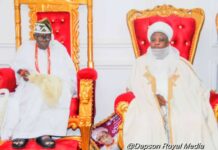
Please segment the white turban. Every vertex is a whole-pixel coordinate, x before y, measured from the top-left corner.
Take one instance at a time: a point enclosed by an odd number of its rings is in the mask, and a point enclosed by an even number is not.
[[[95,129],[92,131],[92,137],[96,142],[97,140],[97,138],[102,135],[102,132],[107,132],[108,134],[108,129],[103,127],[99,127]]]
[[[161,32],[165,34],[166,34],[167,38],[168,36],[169,41],[170,41],[173,35],[173,31],[170,25],[168,25],[168,24],[161,21],[159,21],[154,23],[148,27],[148,32],[147,37],[150,42],[150,39],[153,33],[157,32]]]

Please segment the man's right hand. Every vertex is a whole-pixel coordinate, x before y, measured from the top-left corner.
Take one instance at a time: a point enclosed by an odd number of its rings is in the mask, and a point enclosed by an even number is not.
[[[163,96],[159,94],[156,94],[156,96],[158,100],[160,106],[165,106],[167,102]]]
[[[29,71],[26,69],[20,69],[16,72],[22,77],[23,77],[24,80],[27,81],[29,80],[28,76],[30,75]]]

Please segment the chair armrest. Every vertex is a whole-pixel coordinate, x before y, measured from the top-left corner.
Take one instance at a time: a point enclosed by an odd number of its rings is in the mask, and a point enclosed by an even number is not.
[[[216,91],[211,90],[210,93],[210,103],[214,111],[217,121],[218,121],[218,93],[214,92]]]
[[[84,79],[88,79],[95,80],[97,79],[97,73],[95,69],[91,68],[86,68],[82,69],[77,72],[77,76],[78,80]]]
[[[119,95],[115,100],[114,109],[116,113],[122,117],[122,119],[124,119],[123,116],[124,118],[124,113],[127,111],[128,107],[131,102],[135,97],[133,93],[133,92],[130,91]]]
[[[87,80],[89,79],[95,81],[97,78],[97,72],[93,69],[89,68],[85,68],[80,70],[79,70],[77,74],[78,86],[78,95],[79,97],[75,97],[71,99],[70,112],[70,117],[77,116],[79,112],[79,99],[80,95],[79,91],[80,91],[79,89],[81,80]]]
[[[14,70],[10,68],[0,68],[0,88],[5,88],[9,90],[10,92],[14,92],[16,87],[16,79]]]
[[[119,126],[118,131],[119,129],[118,134],[118,144],[121,148],[122,149],[124,148],[123,141],[123,126],[125,118],[125,113],[127,112],[128,108],[128,107],[131,102],[135,97],[133,93],[134,92],[128,91],[130,92],[123,93],[118,96],[117,97],[115,100],[114,109],[117,114],[121,117],[122,121],[120,125]]]
[[[79,116],[82,117],[90,117],[92,122],[94,121],[95,111],[95,86],[97,77],[97,73],[95,69],[89,68],[85,68],[80,70],[79,70],[77,74],[78,84],[78,88],[79,106]]]

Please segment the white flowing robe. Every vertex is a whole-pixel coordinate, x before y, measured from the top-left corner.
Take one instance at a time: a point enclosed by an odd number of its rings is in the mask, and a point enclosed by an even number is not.
[[[218,150],[218,130],[216,121],[211,107],[209,103],[209,92],[204,90],[200,81],[193,70],[189,62],[178,56],[175,49],[171,47],[171,53],[166,57],[166,61],[161,65],[154,61],[149,50],[147,54],[142,56],[136,60],[136,63],[134,67],[130,81],[129,89],[134,92],[135,98],[130,104],[127,111],[125,119],[123,133],[125,150],[130,143],[137,143],[143,145],[160,145],[163,149],[164,143],[168,143],[167,135],[165,129],[160,107],[155,95],[157,93],[156,80],[155,76],[158,76],[158,73],[167,68],[168,81],[167,96],[168,110],[169,144],[177,145],[182,144],[182,149],[185,148],[185,144],[195,145],[199,144],[203,145],[205,150]]]
[[[30,82],[23,80],[17,73],[16,75],[17,83],[18,85],[14,94],[9,100],[5,118],[4,123],[2,127],[2,139],[17,138],[33,138],[44,135],[62,136],[66,135],[69,116],[69,109],[72,96],[76,94],[77,87],[76,78],[76,71],[73,63],[67,52],[66,48],[61,44],[53,39],[50,44],[51,75],[58,77],[61,81],[62,85],[62,89],[60,97],[56,106],[50,107],[43,98],[42,90],[36,85]],[[27,69],[31,73],[37,73],[35,65],[35,41],[31,41],[26,43],[25,43],[19,48],[18,52],[12,67],[16,73],[20,69]],[[47,50],[38,49],[38,63],[39,69],[41,74],[48,74],[48,61]]]

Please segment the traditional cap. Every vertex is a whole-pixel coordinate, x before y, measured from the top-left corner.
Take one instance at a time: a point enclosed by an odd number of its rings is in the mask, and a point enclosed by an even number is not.
[[[48,19],[47,18],[43,18],[43,19],[36,22],[35,24],[34,33],[41,33],[48,34],[52,32],[51,24],[50,23]]]
[[[99,127],[95,129],[92,131],[92,137],[96,142],[97,140],[97,138],[102,135],[102,132],[108,132],[108,129],[103,127]]]
[[[166,34],[166,35],[170,41],[173,35],[173,31],[171,27],[171,26],[164,22],[160,21],[154,23],[148,27],[148,32],[147,37],[150,42],[150,39],[153,33],[157,32],[161,32],[165,34]]]

